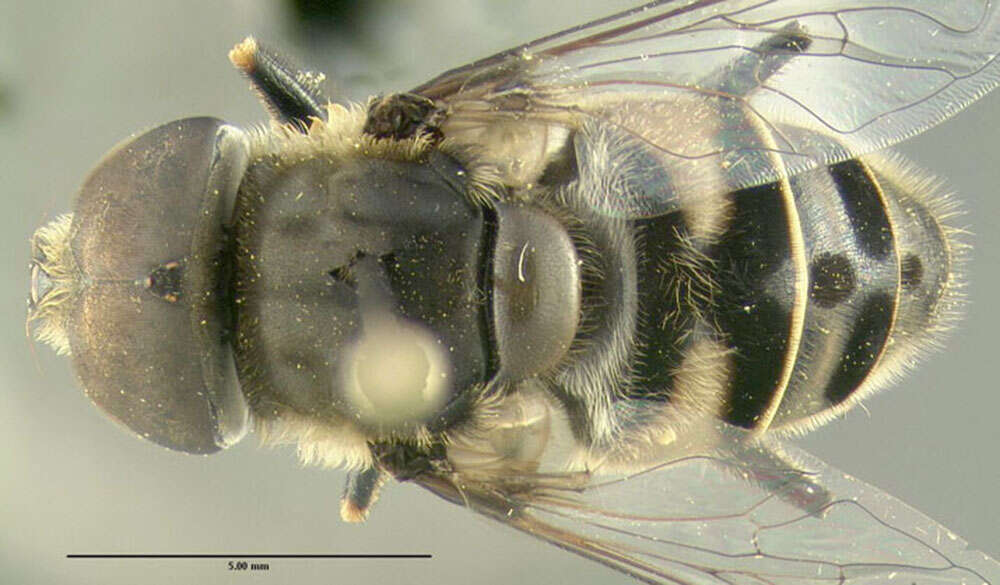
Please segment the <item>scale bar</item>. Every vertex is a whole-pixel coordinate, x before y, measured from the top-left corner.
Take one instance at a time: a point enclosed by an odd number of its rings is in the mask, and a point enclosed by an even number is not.
[[[286,554],[233,553],[229,554],[67,554],[65,558],[74,559],[204,559],[237,558],[308,559],[427,559],[432,558],[432,554],[365,554],[355,553],[333,554]]]

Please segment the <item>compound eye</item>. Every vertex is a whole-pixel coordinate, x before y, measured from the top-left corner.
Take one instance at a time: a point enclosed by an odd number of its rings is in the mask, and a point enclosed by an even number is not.
[[[237,384],[231,351],[222,333],[231,327],[223,301],[229,260],[223,256],[224,224],[230,220],[235,195],[250,158],[245,133],[214,118],[191,118],[168,123],[122,143],[105,156],[80,188],[67,238],[74,291],[61,313],[75,369],[89,398],[108,415],[142,437],[169,448],[192,453],[209,453],[233,444],[245,434],[248,424],[248,408]],[[32,297],[39,298],[52,286],[41,269],[32,272]]]
[[[543,373],[556,365],[566,353],[576,333],[580,308],[579,264],[575,248],[564,227],[554,218],[538,210],[517,206],[500,206],[497,211],[499,228],[494,259],[494,321],[500,360],[500,373],[511,379],[522,379]]]

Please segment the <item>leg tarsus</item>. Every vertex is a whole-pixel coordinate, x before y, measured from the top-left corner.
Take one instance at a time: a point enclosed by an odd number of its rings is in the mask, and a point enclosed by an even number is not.
[[[342,520],[354,523],[361,522],[365,520],[371,508],[378,499],[381,487],[389,477],[388,473],[377,467],[371,467],[360,471],[354,471],[349,473],[341,503],[340,511]]]
[[[727,448],[735,461],[740,461],[743,465],[733,468],[744,473],[747,480],[761,487],[782,501],[786,502],[809,514],[822,516],[826,507],[833,499],[831,493],[808,472],[800,469],[784,455],[762,442],[741,442]]]

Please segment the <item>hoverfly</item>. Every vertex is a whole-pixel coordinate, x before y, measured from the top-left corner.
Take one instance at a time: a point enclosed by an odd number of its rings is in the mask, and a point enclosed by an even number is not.
[[[947,211],[921,174],[895,158],[868,154],[935,124],[993,86],[999,19],[992,4],[835,3],[659,2],[577,27],[444,74],[410,92],[373,99],[366,108],[327,106],[313,78],[281,64],[250,40],[232,54],[283,125],[248,132],[208,117],[179,120],[138,136],[109,153],[82,188],[74,213],[43,228],[33,240],[31,307],[38,337],[71,354],[84,388],[99,406],[138,434],[181,452],[209,453],[237,442],[252,424],[268,440],[296,440],[305,459],[354,468],[341,509],[345,519],[363,519],[386,478],[413,481],[442,497],[649,582],[858,582],[888,578],[969,583],[994,579],[998,567],[915,512],[777,441],[840,413],[911,361],[955,311],[956,240],[943,219]]]

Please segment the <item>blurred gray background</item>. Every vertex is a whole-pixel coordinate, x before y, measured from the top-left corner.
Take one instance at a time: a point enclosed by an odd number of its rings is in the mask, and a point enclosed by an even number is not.
[[[227,452],[210,457],[183,456],[137,440],[105,420],[75,386],[68,364],[41,345],[33,351],[24,333],[29,235],[37,225],[66,210],[81,179],[105,151],[128,134],[176,118],[207,113],[244,125],[264,119],[264,113],[225,57],[229,48],[249,32],[342,85],[347,96],[358,100],[373,92],[405,89],[439,72],[552,31],[629,6],[635,2],[425,1],[370,1],[361,13],[339,15],[335,39],[297,22],[284,3],[259,1],[167,2],[158,1],[18,3],[0,0],[0,186],[5,202],[0,231],[3,276],[0,305],[0,583],[60,584],[273,582],[278,583],[604,583],[621,581],[614,573],[479,518],[411,486],[390,485],[365,526],[343,525],[337,514],[344,473],[300,467],[291,449],[259,450],[253,437]],[[1000,94],[989,96],[953,120],[904,145],[901,150],[947,180],[965,204],[976,247],[969,270],[969,316],[942,351],[899,386],[799,442],[827,462],[880,487],[929,514],[995,557],[1000,555],[1000,391],[997,350],[1000,327],[1000,163]],[[102,552],[422,553],[434,554],[431,560],[271,560],[269,573],[227,573],[225,560],[156,561],[65,560],[65,554]]]

